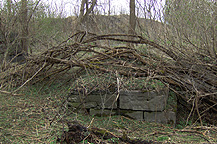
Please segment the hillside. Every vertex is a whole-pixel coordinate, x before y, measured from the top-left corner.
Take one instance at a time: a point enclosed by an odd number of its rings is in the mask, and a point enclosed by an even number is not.
[[[121,14],[123,15],[113,15],[109,16],[103,15],[90,15],[89,19],[83,24],[82,25],[82,30],[88,31],[91,32],[98,34],[112,34],[116,33],[127,34],[128,32],[129,15]],[[153,20],[149,19],[141,18],[137,18],[137,22],[136,33],[140,35],[146,36],[148,39],[149,37],[153,39],[163,33],[164,24],[158,21]],[[68,23],[67,26],[71,26],[73,29],[73,27],[75,24],[76,17],[70,17],[63,19],[64,21],[64,23]]]

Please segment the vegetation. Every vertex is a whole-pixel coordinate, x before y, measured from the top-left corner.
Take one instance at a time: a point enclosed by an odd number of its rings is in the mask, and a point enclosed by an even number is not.
[[[101,141],[105,132],[108,137],[105,141],[113,143],[124,142],[133,142],[137,139],[149,141],[184,143],[190,142],[195,143],[201,142],[216,143],[217,107],[217,50],[216,46],[217,24],[216,1],[201,0],[189,1],[167,0],[163,11],[158,15],[153,16],[152,12],[156,13],[157,2],[151,3],[142,8],[144,16],[149,19],[135,17],[135,6],[141,9],[142,4],[131,0],[130,15],[112,15],[111,2],[109,6],[108,15],[103,15],[99,7],[104,7],[96,0],[82,0],[78,17],[72,16],[66,18],[54,11],[50,10],[50,6],[38,1],[32,1],[22,0],[18,2],[6,0],[0,8],[0,58],[1,62],[0,79],[0,117],[0,134],[2,143],[56,143],[57,139],[66,133],[74,133],[69,129],[74,126],[73,120],[79,121],[79,127],[86,128],[90,125],[92,129],[88,129],[89,139],[82,139],[83,143],[87,143],[91,140]],[[162,125],[136,121],[120,116],[95,118],[81,115],[67,109],[67,101],[70,93],[77,89],[89,92],[95,90],[109,90],[115,93],[120,89],[139,90],[143,91],[167,87],[171,90],[169,99],[177,99],[178,105],[177,128]],[[81,129],[81,137],[86,136]]]
[[[153,123],[149,123],[142,121],[136,121],[123,116],[101,117],[95,117],[74,113],[67,109],[66,104],[62,105],[66,98],[68,87],[61,87],[61,84],[54,83],[49,86],[45,86],[42,90],[41,84],[26,87],[23,92],[23,95],[17,96],[0,95],[0,106],[1,104],[0,113],[0,141],[3,143],[57,143],[57,138],[61,138],[63,127],[65,131],[68,131],[68,126],[65,120],[72,122],[76,120],[83,126],[93,128],[101,128],[108,131],[116,137],[113,137],[105,140],[101,137],[98,136],[97,140],[108,143],[116,142],[117,143],[121,143],[120,137],[125,133],[130,139],[134,140],[136,139],[167,143],[165,142],[176,143],[206,143],[208,142],[213,143],[217,142],[217,132],[215,128],[204,125],[203,127],[196,125],[192,126],[190,122],[186,127],[184,120],[174,128],[169,125],[165,125]],[[80,143],[89,142],[84,140]]]

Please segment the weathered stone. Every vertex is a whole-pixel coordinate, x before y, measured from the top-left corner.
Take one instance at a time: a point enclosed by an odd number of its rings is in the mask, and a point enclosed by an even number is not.
[[[68,107],[76,108],[77,107],[81,104],[79,103],[73,102],[69,102],[68,105]]]
[[[108,116],[116,114],[116,110],[111,110],[103,109],[99,110],[101,109],[90,109],[90,115],[97,116]]]
[[[144,112],[144,120],[148,122],[153,122],[167,124],[171,124],[171,126],[175,126],[176,122],[176,113],[172,111],[165,111],[161,112]]]
[[[120,112],[122,115],[129,116],[131,118],[138,120],[143,120],[143,111],[139,111],[127,110],[120,110]]]
[[[75,107],[81,104],[82,101],[81,112],[85,112],[85,115],[87,110],[88,111],[90,115],[103,116],[107,116],[117,114],[120,112],[121,115],[129,116],[130,117],[139,120],[144,120],[149,122],[153,122],[167,124],[171,124],[171,126],[175,126],[176,120],[176,114],[177,102],[176,97],[175,95],[170,93],[169,98],[168,95],[168,91],[169,90],[165,89],[164,90],[156,91],[149,91],[143,92],[134,90],[132,91],[121,91],[120,94],[120,103],[119,107],[120,111],[118,112],[117,113],[117,108],[116,95],[106,94],[102,95],[98,94],[92,94],[85,98],[84,96],[78,95],[72,95],[70,101],[71,107]]]
[[[97,108],[98,106],[99,105],[95,102],[87,102],[83,104],[84,106],[83,107],[87,109],[92,108]]]
[[[70,101],[70,103],[74,103],[74,102],[78,103],[83,102],[87,107],[85,108],[95,108],[93,107],[102,109],[105,108],[117,108],[116,95],[114,95],[108,94],[110,95],[105,94],[103,95],[89,95],[85,98],[84,96],[78,95],[72,95]]]
[[[120,94],[120,108],[123,109],[139,110],[150,111],[163,111],[165,108],[167,101],[168,94],[168,90],[166,88],[165,90],[157,91],[150,91],[144,92],[133,90],[135,91],[121,91]]]

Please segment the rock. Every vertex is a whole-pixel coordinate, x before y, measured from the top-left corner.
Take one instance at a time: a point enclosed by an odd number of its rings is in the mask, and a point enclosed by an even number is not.
[[[120,91],[119,104],[120,105],[117,105],[116,96],[115,94],[95,94],[89,95],[85,98],[84,96],[80,95],[72,95],[71,98],[69,105],[71,104],[71,107],[75,107],[78,106],[82,101],[82,106],[81,108],[89,112],[90,115],[101,116],[108,116],[112,115],[119,114],[138,120],[144,120],[148,122],[153,122],[167,124],[171,124],[171,126],[175,126],[176,122],[176,118],[177,100],[175,94],[170,94],[168,98],[168,89],[162,89],[158,91],[155,90],[143,92],[138,90],[124,91]],[[118,109],[119,111],[116,110]]]
[[[127,109],[136,110],[153,111],[161,111],[165,110],[165,109],[167,102],[168,95],[168,91],[166,88],[165,90],[157,91],[151,91],[143,92],[135,90],[133,91],[121,91],[120,94],[120,109]]]
[[[72,95],[71,98],[70,103],[77,103],[84,102],[85,107],[88,108],[97,108],[101,109],[108,108],[117,108],[116,95],[106,94],[102,95],[88,95],[86,98],[80,95]]]
[[[116,110],[112,110],[102,109],[90,109],[90,115],[97,116],[108,116],[116,114]]]
[[[172,111],[164,111],[162,112],[144,112],[144,120],[148,122],[153,122],[165,124],[169,124],[174,127],[176,123],[176,113]]]
[[[127,110],[120,110],[121,115],[122,115],[138,120],[143,120],[143,111],[139,111]]]

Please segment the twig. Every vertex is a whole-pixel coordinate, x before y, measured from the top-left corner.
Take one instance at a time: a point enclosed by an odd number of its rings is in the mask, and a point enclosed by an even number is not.
[[[18,91],[19,90],[24,86],[36,76],[46,65],[48,63],[45,62],[41,68],[30,78],[25,82],[18,88],[14,91],[11,93],[14,93]]]
[[[210,144],[212,143],[205,137],[204,138],[204,134],[201,132],[196,130],[192,130],[184,129],[182,130],[176,130],[179,132],[183,132],[194,133],[199,134],[200,137],[204,139]]]
[[[23,94],[15,94],[11,92],[0,90],[0,93],[11,95],[16,96],[21,96]]]
[[[93,118],[90,123],[89,126],[86,127],[89,128],[93,122],[94,120],[94,118]]]

